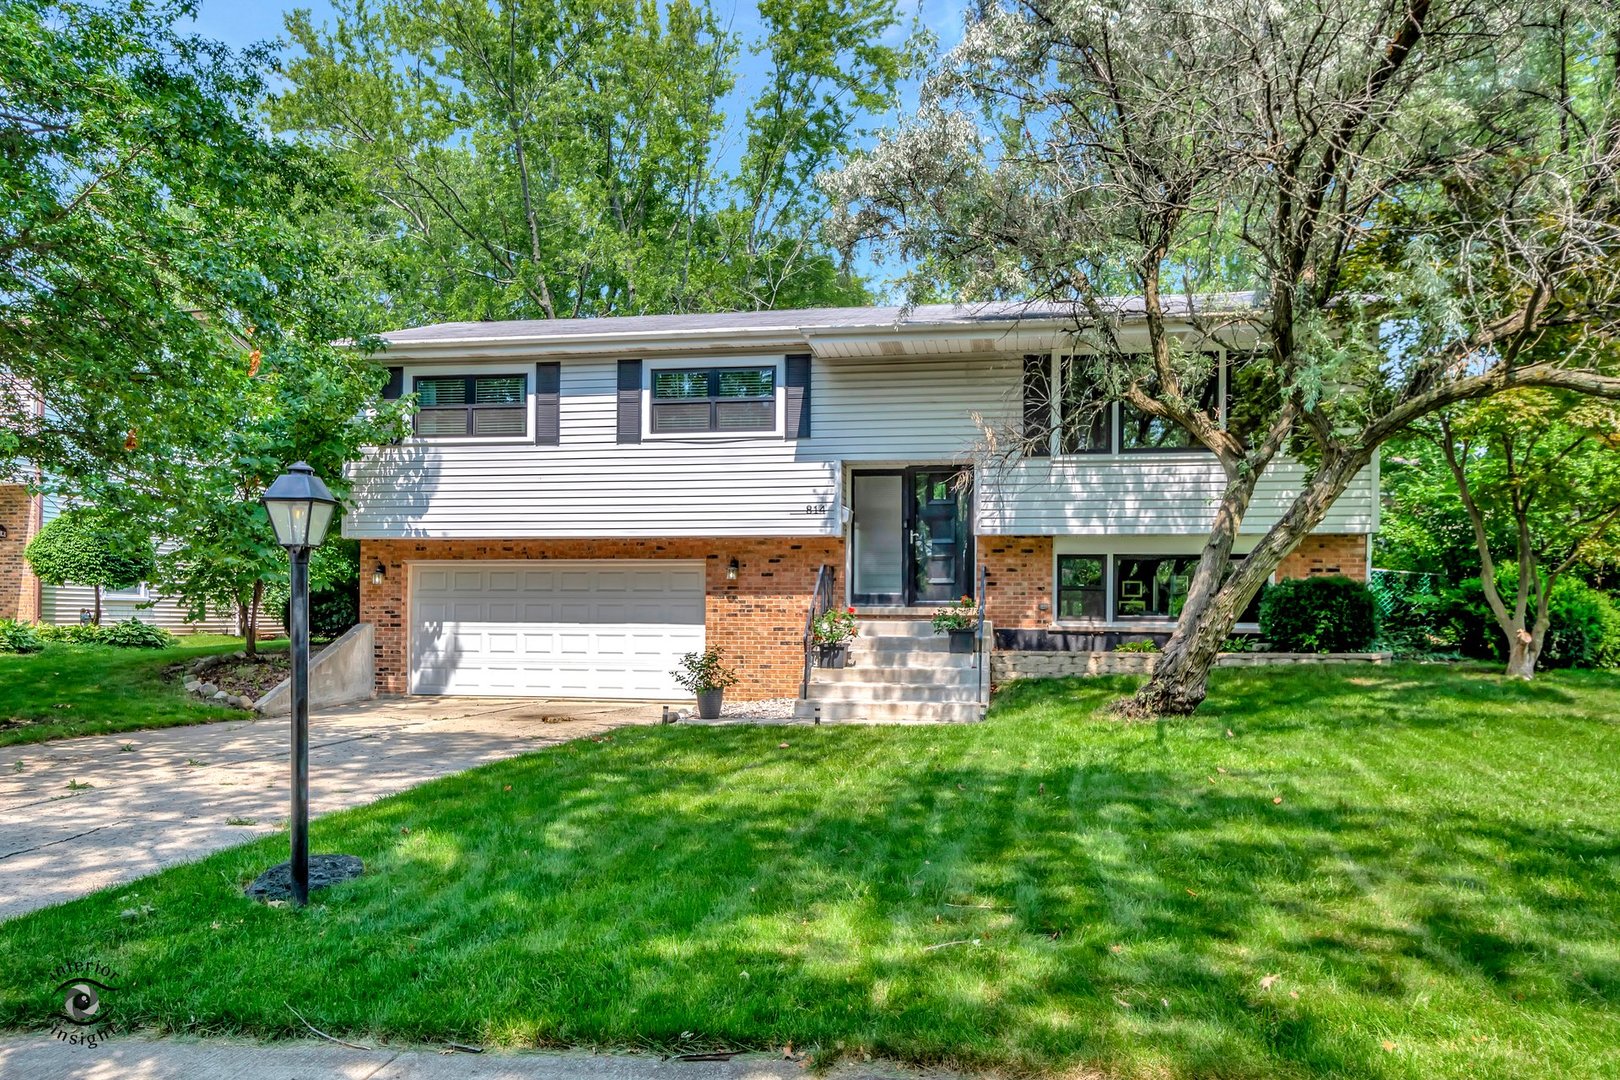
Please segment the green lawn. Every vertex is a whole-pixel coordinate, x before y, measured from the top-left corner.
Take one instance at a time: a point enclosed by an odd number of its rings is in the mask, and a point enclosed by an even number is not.
[[[1131,685],[1124,679],[1021,684],[1004,693],[986,724],[928,728],[640,728],[468,772],[314,824],[314,850],[360,854],[370,871],[302,911],[261,907],[240,898],[239,886],[285,853],[276,837],[0,926],[0,1024],[38,1028],[52,1023],[56,964],[97,957],[122,973],[109,1009],[123,1024],[199,1034],[300,1035],[289,1005],[331,1034],[513,1045],[781,1048],[1046,1072],[1091,1067],[1110,1077],[1612,1077],[1620,1067],[1620,676],[1560,673],[1524,686],[1481,670],[1407,667],[1226,670],[1198,718],[1164,725],[1120,725],[1095,710]]]
[[[208,654],[239,650],[243,639],[215,634],[199,634],[182,637],[176,647],[162,650],[128,649],[55,643],[35,655],[0,654],[0,747],[71,736],[102,734],[238,718],[241,713],[186,696],[177,684],[164,680],[162,670],[169,665]]]

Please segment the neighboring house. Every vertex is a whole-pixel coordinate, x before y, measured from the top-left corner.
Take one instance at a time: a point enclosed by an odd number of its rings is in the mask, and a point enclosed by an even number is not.
[[[371,451],[352,469],[353,501],[343,531],[361,542],[361,618],[374,624],[376,686],[383,692],[645,698],[682,698],[669,674],[682,653],[718,644],[741,674],[735,699],[798,697],[804,668],[803,632],[822,567],[833,577],[835,598],[871,618],[916,619],[976,588],[982,567],[996,649],[1086,650],[1169,630],[1224,483],[1218,463],[1176,429],[1115,404],[1098,409],[1083,357],[1066,354],[1072,315],[1053,306],[928,306],[433,325],[385,334],[390,396],[416,394],[415,436]],[[1339,500],[1320,530],[1285,565],[1283,574],[1340,573],[1363,579],[1378,512],[1376,465]],[[1261,481],[1236,550],[1245,551],[1285,508],[1304,475],[1299,464],[1278,462]],[[1241,342],[1228,342],[1207,392],[1218,408],[1241,406]],[[871,664],[908,664],[907,653],[883,651],[926,625],[870,622]],[[1044,433],[1021,453],[1004,450],[1020,429]]]
[[[55,498],[30,494],[22,484],[0,484],[0,617],[68,626],[81,622],[81,612],[94,611],[95,600],[93,587],[69,585],[59,586],[44,585],[29,569],[22,553],[31,539],[61,511]],[[102,590],[102,623],[108,624],[133,618],[180,633],[203,632],[236,633],[238,629],[235,614],[220,612],[200,621],[187,621],[185,608],[173,599],[161,598],[145,583],[126,590]]]

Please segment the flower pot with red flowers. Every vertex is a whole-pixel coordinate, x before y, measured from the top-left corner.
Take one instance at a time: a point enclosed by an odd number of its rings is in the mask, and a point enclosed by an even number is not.
[[[816,653],[816,662],[819,667],[841,669],[847,666],[849,645],[857,633],[856,610],[853,606],[843,609],[831,608],[819,615],[812,623],[812,635]]]
[[[935,634],[947,634],[949,639],[949,652],[953,654],[973,654],[975,646],[975,634],[978,621],[977,606],[971,596],[965,595],[951,606],[937,610],[931,618],[931,624]]]

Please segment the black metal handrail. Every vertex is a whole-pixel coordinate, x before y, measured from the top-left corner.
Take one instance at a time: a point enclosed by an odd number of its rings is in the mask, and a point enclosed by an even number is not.
[[[974,650],[973,665],[977,672],[976,696],[979,703],[984,704],[983,641],[987,599],[987,565],[981,564],[979,568],[977,588],[977,607],[974,640]]]
[[[804,646],[803,671],[799,699],[807,699],[814,655],[814,624],[819,617],[831,608],[833,601],[834,569],[829,565],[823,564],[818,571],[810,608],[806,619],[803,642]]]

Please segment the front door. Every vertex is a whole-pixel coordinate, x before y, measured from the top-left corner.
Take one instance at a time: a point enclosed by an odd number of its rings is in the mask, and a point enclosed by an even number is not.
[[[856,603],[908,605],[948,602],[971,591],[972,527],[971,467],[949,465],[855,472],[852,477],[852,598]]]

